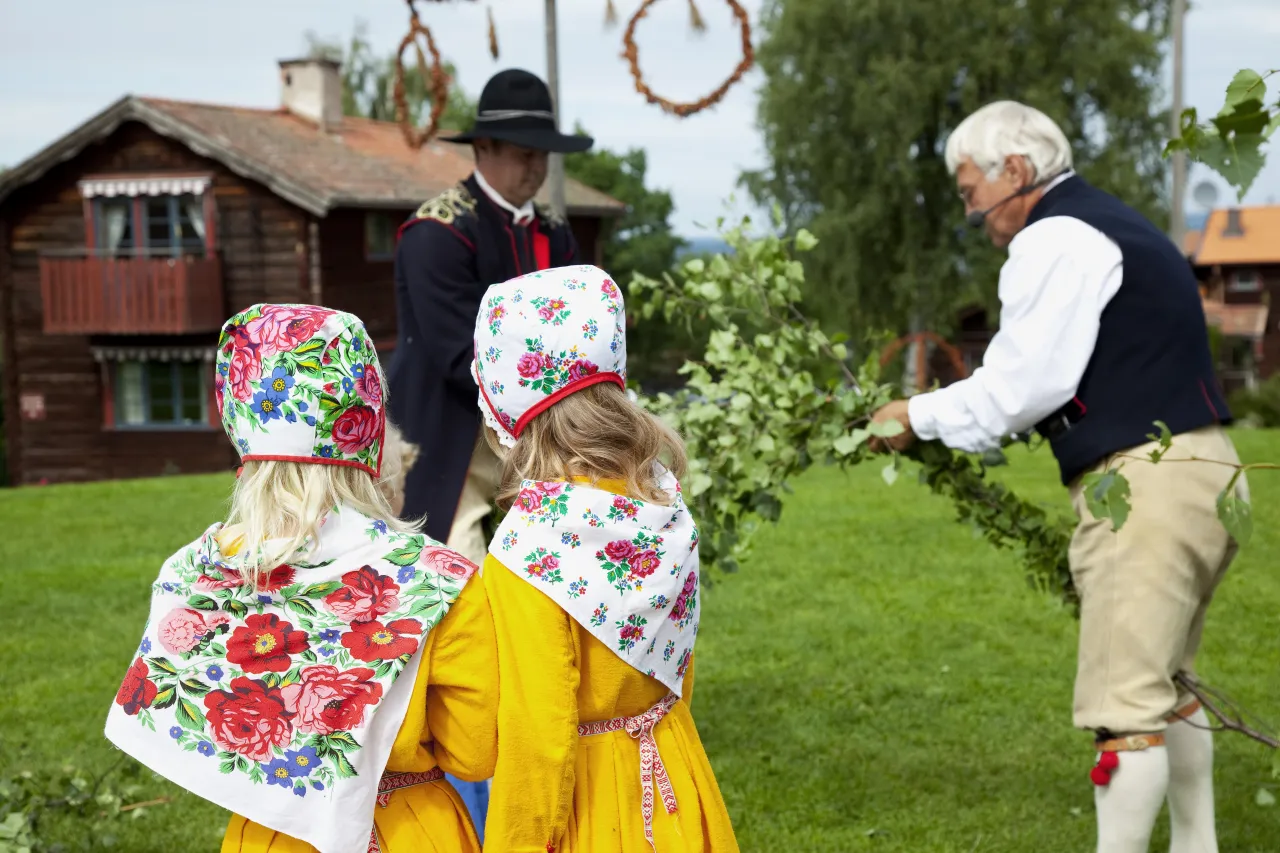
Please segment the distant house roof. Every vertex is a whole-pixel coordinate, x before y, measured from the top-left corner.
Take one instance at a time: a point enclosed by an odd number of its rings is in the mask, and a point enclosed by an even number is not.
[[[1199,230],[1187,230],[1183,236],[1183,254],[1194,261],[1198,253],[1203,237],[1203,231]]]
[[[1202,266],[1248,264],[1280,264],[1280,205],[1216,209],[1210,213],[1203,229],[1203,236],[1194,258],[1196,264]]]
[[[124,122],[139,121],[161,135],[176,139],[196,153],[218,161],[237,174],[263,184],[278,195],[319,217],[339,207],[402,208],[415,206],[465,178],[475,166],[469,146],[432,141],[418,150],[408,147],[397,124],[344,116],[341,124],[324,133],[316,124],[282,109],[259,109],[126,96],[20,165],[0,175],[0,201],[18,187],[38,179],[52,167],[113,132]],[[567,179],[565,190],[568,213],[612,217],[623,215],[624,203],[572,179]],[[538,200],[550,200],[545,187]]]
[[[1259,341],[1265,336],[1269,309],[1265,303],[1239,304],[1226,303],[1205,298],[1202,301],[1208,325],[1215,327],[1226,337],[1241,337]]]

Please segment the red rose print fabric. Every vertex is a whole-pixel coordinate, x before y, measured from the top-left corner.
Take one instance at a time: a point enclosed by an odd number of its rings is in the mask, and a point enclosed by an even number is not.
[[[192,792],[273,829],[307,841],[323,853],[364,849],[369,837],[378,782],[405,713],[425,638],[445,615],[475,571],[474,565],[425,536],[390,533],[385,523],[344,507],[327,516],[315,547],[269,573],[260,589],[246,586],[244,567],[221,551],[218,524],[166,562],[154,584],[149,622],[113,701],[105,733],[118,747]],[[284,346],[314,332],[314,320],[263,315],[271,346]]]
[[[224,427],[243,460],[270,459],[354,465],[379,474],[385,425],[383,371],[362,322],[355,315],[310,305],[258,304],[239,313],[226,322],[220,337],[215,376],[215,395]]]
[[[648,503],[587,486],[562,482],[523,482],[517,498],[490,545],[490,552],[505,566],[552,598],[575,620],[632,667],[655,678],[679,695],[698,631],[699,602],[698,531],[674,476],[663,470],[661,483],[673,500],[670,506]]]

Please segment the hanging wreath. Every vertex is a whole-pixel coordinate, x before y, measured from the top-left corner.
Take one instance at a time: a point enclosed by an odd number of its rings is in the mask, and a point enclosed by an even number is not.
[[[413,6],[413,0],[407,0],[411,12],[410,29],[400,44],[396,54],[396,72],[393,93],[393,98],[396,108],[396,118],[407,142],[412,148],[419,149],[437,133],[439,120],[447,106],[449,78],[444,70],[439,52],[429,29],[419,18]],[[432,106],[427,125],[422,128],[415,127],[410,119],[405,83],[406,71],[403,59],[404,52],[411,44],[415,48],[418,72],[429,88],[432,96]],[[426,42],[426,52],[417,38],[420,34]],[[430,54],[431,63],[428,67],[426,53]]]
[[[636,90],[650,103],[658,105],[663,111],[684,118],[717,104],[726,93],[753,65],[754,59],[749,18],[745,9],[735,0],[725,0],[741,27],[742,59],[732,73],[720,86],[707,96],[694,102],[680,103],[674,102],[655,94],[645,81],[638,62],[638,50],[634,37],[637,24],[647,15],[648,9],[659,0],[645,0],[630,20],[623,39],[624,48],[623,57],[628,61]]]

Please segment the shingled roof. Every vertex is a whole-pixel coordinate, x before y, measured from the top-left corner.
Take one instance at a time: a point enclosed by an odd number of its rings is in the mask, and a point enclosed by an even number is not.
[[[1203,236],[1194,258],[1195,264],[1203,266],[1249,264],[1280,264],[1280,205],[1266,205],[1237,208],[1215,209],[1209,215],[1203,229]]]
[[[432,141],[416,151],[407,145],[397,124],[349,117],[323,132],[316,124],[282,109],[259,109],[126,96],[20,165],[0,175],[0,201],[17,187],[36,180],[55,164],[74,156],[86,146],[106,137],[124,122],[139,121],[158,133],[180,141],[196,153],[218,161],[236,173],[267,186],[273,192],[319,217],[341,207],[405,209],[432,197],[467,176],[475,166],[468,146]],[[566,179],[566,205],[570,214],[610,217],[622,216],[624,203],[572,179]],[[538,200],[549,201],[545,186]]]

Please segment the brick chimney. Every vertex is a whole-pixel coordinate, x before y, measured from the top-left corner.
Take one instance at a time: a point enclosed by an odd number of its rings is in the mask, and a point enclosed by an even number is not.
[[[334,131],[340,126],[342,119],[342,82],[339,61],[322,58],[280,60],[281,96],[281,106],[290,113],[313,122],[323,131]]]
[[[1244,230],[1241,215],[1241,209],[1232,207],[1227,210],[1227,221],[1222,233],[1223,237],[1239,237],[1244,235]]]

